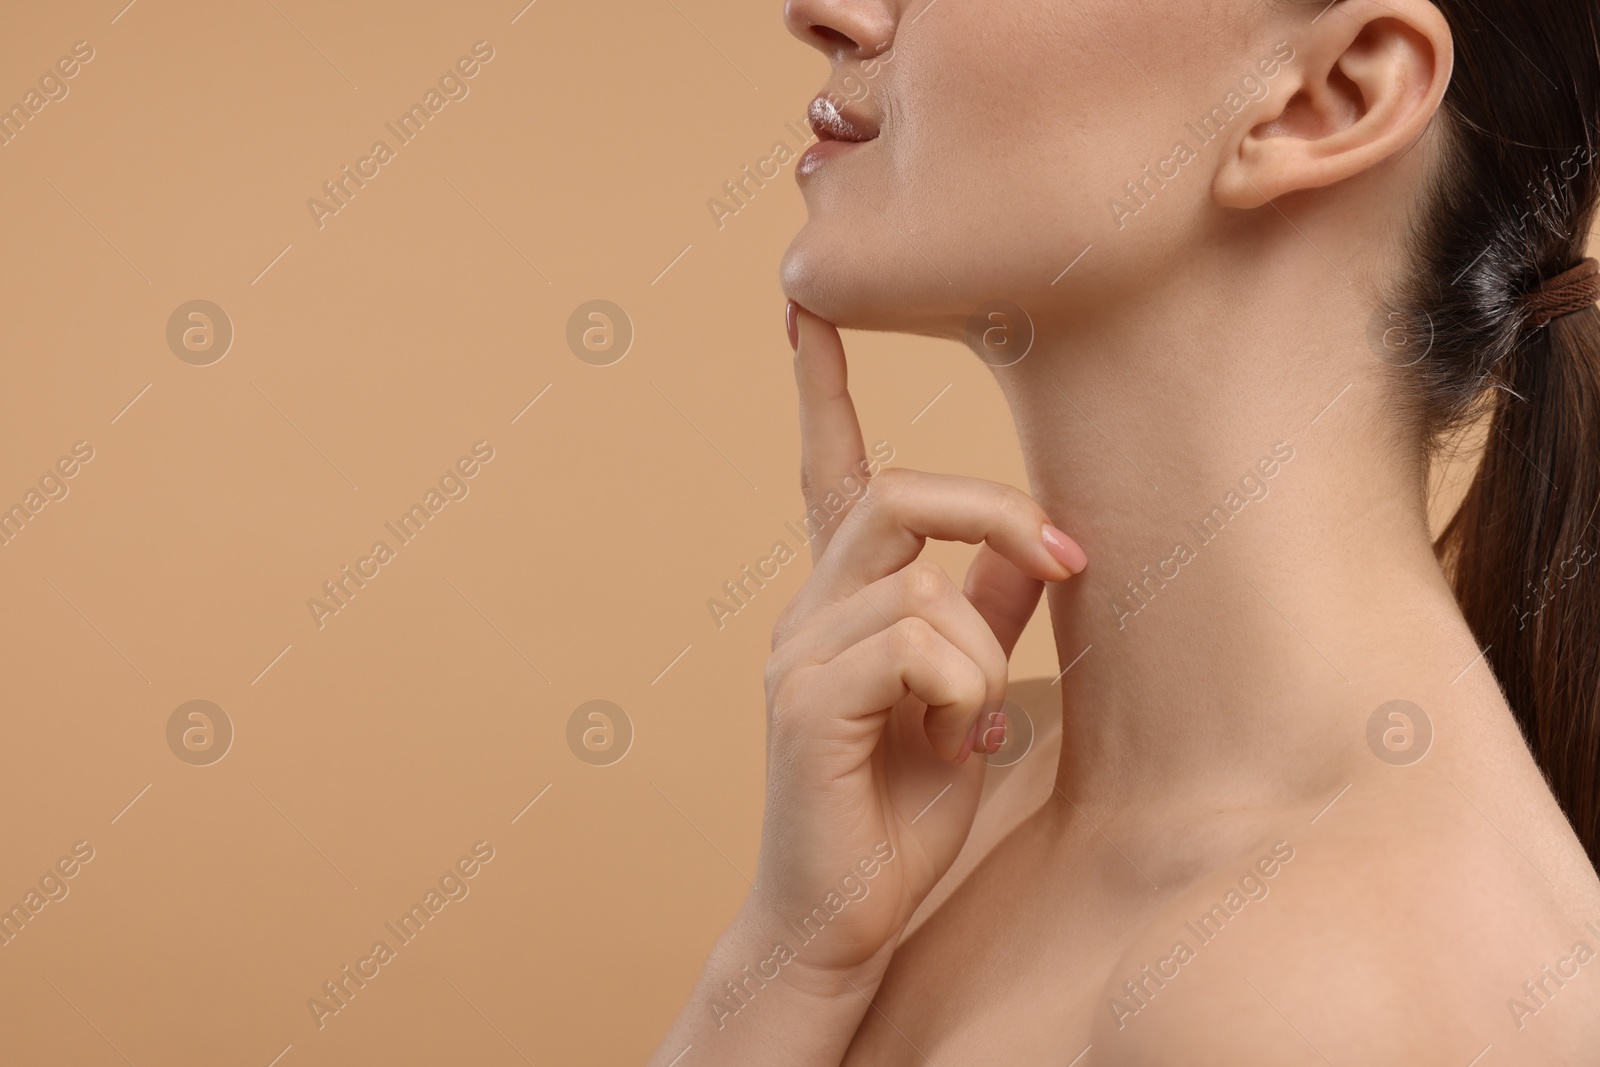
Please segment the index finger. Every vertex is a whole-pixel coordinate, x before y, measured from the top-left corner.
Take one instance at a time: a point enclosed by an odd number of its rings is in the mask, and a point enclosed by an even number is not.
[[[868,475],[865,447],[857,415],[847,388],[847,362],[837,328],[791,301],[789,313],[797,318],[798,336],[794,365],[798,389],[800,430],[802,439],[801,486],[806,505],[813,560],[819,560],[855,499],[859,497]]]
[[[987,545],[1027,577],[1044,582],[1060,582],[1083,571],[1089,561],[1081,546],[1051,523],[1043,508],[1019,489],[989,480],[888,467],[873,480],[869,492],[842,528],[828,556],[817,564],[812,581],[818,597],[834,601],[907,565],[919,556],[928,539]]]

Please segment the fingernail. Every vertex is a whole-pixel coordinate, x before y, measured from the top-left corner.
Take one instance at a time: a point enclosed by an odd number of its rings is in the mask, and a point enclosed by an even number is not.
[[[996,713],[991,727],[985,734],[985,750],[987,754],[992,755],[999,752],[1005,741],[1006,732],[1005,727],[1005,721],[1003,713]]]
[[[1085,552],[1078,544],[1062,531],[1047,523],[1043,528],[1042,535],[1045,546],[1051,555],[1074,575],[1082,572],[1087,566],[1088,560]]]
[[[980,749],[987,755],[991,755],[999,751],[1004,742],[1004,724],[1005,718],[1003,712],[996,711],[987,714],[988,726],[981,731],[980,738]]]
[[[788,300],[786,307],[785,317],[786,323],[786,331],[793,350],[798,351],[798,318],[799,306],[794,300]]]

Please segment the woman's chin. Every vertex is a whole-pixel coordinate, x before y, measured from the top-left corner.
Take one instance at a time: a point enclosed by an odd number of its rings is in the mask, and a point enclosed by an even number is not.
[[[874,270],[870,261],[857,250],[823,247],[809,240],[803,230],[789,246],[780,265],[780,283],[784,294],[810,312],[844,329],[917,333],[929,332],[923,318],[914,308],[915,300],[889,271]]]
[[[875,310],[881,310],[850,267],[848,255],[827,252],[807,240],[803,230],[785,252],[780,267],[780,284],[786,296],[817,316],[842,327],[871,330]]]
[[[861,241],[853,232],[841,232],[841,227],[809,224],[794,237],[780,261],[780,285],[785,295],[812,313],[842,328],[961,340],[976,307],[992,297],[988,292],[974,293],[964,271],[937,272],[929,262],[898,247]]]

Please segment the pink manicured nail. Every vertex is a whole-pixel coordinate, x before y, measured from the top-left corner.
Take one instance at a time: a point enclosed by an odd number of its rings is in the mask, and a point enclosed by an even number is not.
[[[798,333],[798,318],[799,306],[794,300],[788,300],[786,307],[785,317],[787,334],[793,350],[797,351],[799,338]]]
[[[980,736],[979,749],[987,755],[991,755],[997,752],[1004,743],[1005,732],[1004,728],[1005,720],[1005,714],[999,711],[986,714],[987,725],[981,732]]]
[[[1062,531],[1047,523],[1043,528],[1042,537],[1048,552],[1074,575],[1080,573],[1087,567],[1088,561],[1087,556],[1082,548]]]

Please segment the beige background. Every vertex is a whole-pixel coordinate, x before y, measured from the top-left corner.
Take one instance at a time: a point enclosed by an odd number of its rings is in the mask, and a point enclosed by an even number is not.
[[[314,4],[304,0],[11,5],[0,38],[0,104],[21,98],[74,42],[88,40],[96,55],[0,154],[5,226],[0,505],[16,504],[78,440],[95,456],[0,554],[6,739],[0,746],[0,905],[18,903],[77,841],[96,854],[0,953],[0,1062],[77,1064],[641,1063],[667,1025],[754,869],[763,771],[761,670],[772,619],[805,578],[806,563],[791,564],[719,632],[705,604],[800,517],[792,382],[775,263],[804,214],[789,168],[719,230],[706,202],[798,125],[826,64],[783,32],[778,1],[673,0]],[[899,464],[1022,481],[1003,406],[979,361],[922,340],[852,336],[855,391],[870,440],[888,440]],[[307,1004],[479,840],[496,852],[456,900],[319,1031]],[[317,228],[305,203],[375,140],[480,39],[495,57],[344,209]],[[604,368],[583,363],[566,346],[568,316],[591,298],[622,306],[637,333],[625,359]],[[223,360],[200,368],[178,360],[165,341],[173,309],[197,297],[224,308],[237,335]],[[567,719],[592,698],[620,704],[637,734],[623,761],[591,767],[568,748]],[[167,746],[168,717],[193,698],[220,705],[237,734],[219,763],[188,766]],[[495,455],[411,545],[385,530],[479,440]],[[382,537],[398,555],[319,630],[306,602]],[[1017,677],[1053,676],[1057,669],[1042,616],[1018,650]],[[936,557],[958,568],[969,550],[940,547]]]
[[[325,5],[289,0],[11,5],[0,38],[0,104],[17,101],[80,39],[96,55],[0,154],[5,219],[0,505],[10,506],[81,439],[96,455],[0,554],[6,739],[0,746],[0,904],[18,903],[57,859],[85,839],[97,854],[0,954],[0,1062],[206,1064],[636,1063],[658,1040],[754,870],[763,769],[761,669],[772,618],[803,581],[807,564],[792,564],[719,633],[705,601],[771,549],[803,511],[777,257],[804,215],[789,167],[719,231],[705,202],[799,123],[827,68],[783,31],[779,4],[681,0],[495,2]],[[899,464],[1020,480],[1001,404],[979,362],[923,341],[851,338],[868,438],[890,441]],[[319,1031],[307,1004],[480,839],[496,850],[469,888]],[[495,460],[319,632],[306,604],[480,439]],[[479,39],[496,57],[320,231],[305,204],[373,142]],[[596,297],[622,305],[637,331],[628,356],[609,368],[585,365],[566,346],[568,315]],[[637,730],[631,752],[612,767],[584,765],[565,741],[572,710],[596,697],[620,704]],[[167,748],[167,718],[189,699],[215,701],[235,724],[233,748],[213,766],[186,766]],[[225,359],[204,368],[180,362],[164,339],[173,309],[198,297],[222,306],[237,332]],[[1035,628],[1019,657],[1023,674],[1055,674],[1047,628]]]

